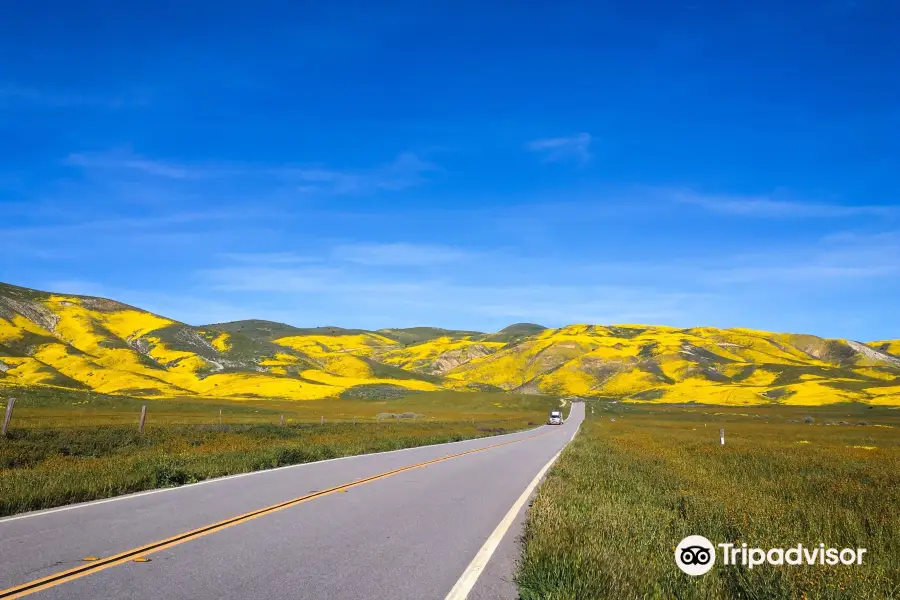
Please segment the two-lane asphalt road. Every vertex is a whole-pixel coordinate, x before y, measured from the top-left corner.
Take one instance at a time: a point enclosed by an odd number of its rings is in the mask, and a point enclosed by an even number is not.
[[[377,599],[394,600],[515,598],[514,588],[510,583],[522,506],[541,473],[573,437],[584,416],[583,404],[575,404],[564,426],[546,426],[516,434],[287,467],[12,517],[0,521],[0,598],[69,599],[183,599],[187,600],[250,599]]]

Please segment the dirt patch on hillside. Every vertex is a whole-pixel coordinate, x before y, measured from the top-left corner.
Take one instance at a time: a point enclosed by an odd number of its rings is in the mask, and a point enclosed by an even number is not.
[[[81,300],[81,306],[89,310],[108,313],[113,312],[117,312],[127,310],[133,310],[135,308],[116,301],[100,298],[85,298]]]
[[[47,308],[36,302],[16,300],[12,298],[4,296],[0,296],[0,310],[5,318],[12,320],[17,313],[37,324],[49,331],[54,332],[59,321],[59,317]]]
[[[422,371],[429,374],[443,376],[453,369],[473,360],[492,354],[494,349],[478,344],[454,350],[449,351],[442,354],[431,363],[430,367]]]

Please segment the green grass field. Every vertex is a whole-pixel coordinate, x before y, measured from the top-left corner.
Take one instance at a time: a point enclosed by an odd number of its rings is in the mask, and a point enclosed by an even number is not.
[[[167,399],[137,398],[55,388],[22,388],[0,387],[0,408],[5,407],[7,396],[16,398],[13,426],[18,429],[110,425],[137,425],[142,405],[148,406],[147,426],[232,423],[237,424],[278,424],[283,414],[287,423],[319,422],[323,415],[328,422],[376,422],[379,414],[416,413],[419,421],[438,422],[459,422],[475,420],[482,423],[536,419],[540,422],[546,418],[546,412],[559,402],[555,397],[500,393],[447,392],[411,393],[395,398],[350,398],[319,400],[280,400],[274,399],[234,400],[191,397]]]
[[[337,457],[467,439],[523,429],[543,421],[550,407],[558,405],[556,398],[497,394],[453,393],[414,394],[389,400],[267,401],[230,402],[219,400],[152,400],[92,394],[78,391],[35,389],[3,390],[17,399],[8,438],[0,438],[0,516],[161,487],[179,485],[225,475]],[[146,404],[148,416],[143,434],[137,432],[140,410]],[[382,413],[420,415],[415,418],[376,418]]]
[[[525,600],[668,598],[691,599],[889,599],[900,595],[900,411],[881,407],[870,409],[864,406],[735,408],[658,406],[587,403],[587,422],[552,470],[532,506],[524,540],[524,554],[517,580]],[[863,566],[762,566],[752,569],[717,564],[708,574],[694,578],[680,572],[674,562],[675,546],[690,534],[704,535],[716,544],[728,541],[764,548],[819,545],[869,549]],[[719,446],[719,428],[726,429],[726,446]]]

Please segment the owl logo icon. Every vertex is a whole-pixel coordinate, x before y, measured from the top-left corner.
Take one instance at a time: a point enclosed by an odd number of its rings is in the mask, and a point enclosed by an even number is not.
[[[713,544],[707,538],[697,535],[692,535],[683,539],[676,548],[675,553],[675,561],[678,567],[685,573],[692,576],[697,576],[705,574],[711,569],[715,562],[715,549]]]

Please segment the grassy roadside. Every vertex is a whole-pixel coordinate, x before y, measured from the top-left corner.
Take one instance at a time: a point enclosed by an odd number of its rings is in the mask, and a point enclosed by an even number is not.
[[[423,394],[383,402],[334,400],[329,403],[283,402],[231,403],[156,401],[118,397],[91,397],[69,394],[55,397],[27,396],[17,401],[14,422],[7,438],[0,438],[0,516],[162,487],[180,485],[220,476],[338,457],[462,440],[520,430],[542,422],[555,399],[492,394],[437,395]],[[375,415],[387,412],[420,414],[418,419],[375,421]],[[140,405],[147,404],[150,418],[143,434],[137,432],[136,424]],[[221,424],[218,420],[219,408],[224,412]],[[286,416],[284,426],[279,425],[281,414]],[[350,415],[359,415],[356,424]]]
[[[454,392],[450,391],[411,394],[399,397],[362,399],[290,400],[271,399],[235,400],[202,397],[138,398],[55,388],[21,388],[0,386],[0,409],[5,408],[6,397],[17,398],[12,428],[87,427],[110,425],[136,426],[143,404],[148,407],[148,425],[277,424],[283,414],[287,423],[315,423],[324,415],[327,422],[375,422],[378,414],[416,413],[420,421],[437,422],[472,421],[480,422],[531,419],[545,420],[547,410],[559,403],[555,397],[505,393]]]
[[[546,479],[531,509],[517,582],[524,600],[665,598],[704,599],[886,599],[900,596],[900,462],[900,411],[850,406],[823,408],[790,408],[642,407],[588,403],[587,422]],[[717,564],[710,573],[695,579],[681,573],[674,563],[674,547],[689,534],[704,535],[715,543],[730,541],[766,548],[804,544],[868,548],[870,560],[861,566],[763,566],[752,569]],[[727,446],[718,445],[718,428],[726,428]]]

